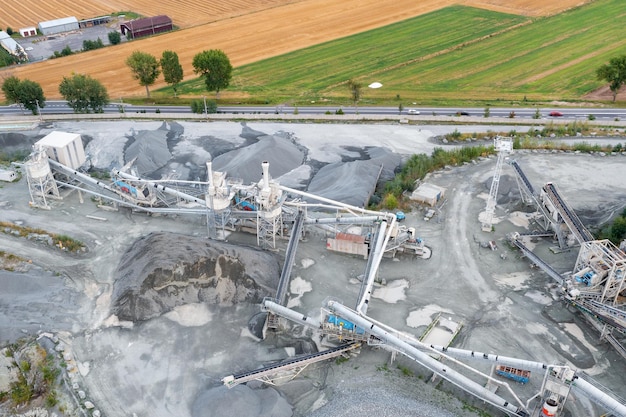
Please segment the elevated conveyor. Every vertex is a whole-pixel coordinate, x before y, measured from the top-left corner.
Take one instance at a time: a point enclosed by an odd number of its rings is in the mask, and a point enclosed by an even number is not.
[[[593,236],[584,226],[576,214],[567,204],[560,195],[557,190],[555,185],[551,183],[544,184],[543,190],[551,203],[553,204],[559,215],[580,244],[593,240]]]
[[[223,378],[222,381],[228,388],[233,388],[234,386],[254,380],[270,383],[277,376],[282,374],[289,373],[289,379],[293,379],[309,365],[318,362],[334,358],[339,356],[349,351],[359,348],[361,344],[357,342],[345,344],[323,351],[291,358],[276,364],[269,365],[262,368],[228,376]]]
[[[516,178],[524,203],[529,204],[535,202],[535,192],[534,188],[523,171],[519,164],[515,160],[511,160],[510,164],[514,169],[515,175],[516,173]]]
[[[522,243],[519,234],[515,234],[508,239],[515,245],[535,264],[539,267],[545,272],[552,278],[560,284],[563,285],[564,281],[562,276],[548,264],[531,251],[531,250]]]
[[[278,285],[275,301],[281,305],[285,305],[285,300],[290,280],[291,273],[297,249],[304,223],[304,212],[299,210],[294,222],[289,242],[286,250],[284,263]],[[278,318],[274,313],[270,312],[267,319],[267,328],[274,329],[278,328]]]
[[[299,241],[301,236],[304,223],[304,214],[302,210],[300,210],[296,216],[288,245],[286,251],[284,264],[281,273],[276,298],[281,305],[285,305],[285,299],[293,265]]]

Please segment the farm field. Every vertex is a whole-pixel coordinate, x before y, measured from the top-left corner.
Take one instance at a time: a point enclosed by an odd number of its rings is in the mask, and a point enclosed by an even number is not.
[[[444,105],[460,98],[468,100],[578,100],[605,83],[596,79],[595,70],[626,46],[619,17],[625,15],[622,0],[602,0],[558,15],[536,20],[457,6],[441,10],[383,28],[241,67],[236,70],[231,93],[239,90],[241,95],[266,96],[271,100],[297,96],[302,92],[307,92],[307,99],[336,101],[342,97],[345,105],[349,95],[344,81],[353,78],[366,85],[374,81],[382,82],[384,88],[364,91],[363,105],[368,99],[399,96],[405,103],[416,101]]]
[[[0,71],[0,77],[10,74],[23,79],[28,78],[41,84],[48,99],[60,98],[57,87],[63,77],[75,72],[90,74],[104,84],[112,97],[142,96],[145,90],[132,79],[130,72],[123,62],[135,50],[140,50],[160,56],[163,50],[172,49],[178,53],[183,66],[186,79],[194,78],[191,63],[193,56],[202,50],[215,48],[224,50],[236,67],[390,24],[439,9],[447,5],[459,3],[452,0],[425,0],[418,2],[411,0],[399,0],[392,2],[383,2],[372,0],[348,0],[341,2],[326,0],[304,0],[298,2],[276,1],[276,7],[271,7],[268,2],[262,2],[270,8],[255,12],[253,6],[249,9],[240,9],[241,15],[166,34],[60,59],[10,68]],[[534,0],[492,0],[479,2],[465,1],[460,3],[498,9],[502,9],[522,15],[533,16],[552,13],[585,3],[580,0],[563,0],[556,5]],[[132,7],[119,7],[147,14],[161,14],[168,2],[151,3],[152,9],[142,9],[140,5],[148,1],[134,1]],[[28,9],[28,1],[20,2],[19,10]],[[153,88],[159,88],[165,85],[161,78]],[[73,10],[78,10],[77,3],[68,2]],[[63,3],[59,2],[56,10],[70,10],[60,8]],[[172,15],[177,26],[184,26]],[[114,6],[115,2],[107,3],[109,9]],[[259,6],[257,2],[241,2]],[[439,36],[441,27],[434,33]],[[16,0],[8,0],[14,5]]]
[[[19,27],[36,26],[38,22],[69,16],[74,16],[79,20],[122,11],[132,11],[144,16],[151,16],[165,14],[172,18],[175,25],[181,28],[185,28],[279,6],[294,2],[287,0],[231,0],[227,2],[221,1],[183,0],[161,0],[157,2],[146,0],[51,0],[43,2],[39,0],[3,0],[3,12],[0,16],[0,27],[5,28],[10,25],[16,32]]]

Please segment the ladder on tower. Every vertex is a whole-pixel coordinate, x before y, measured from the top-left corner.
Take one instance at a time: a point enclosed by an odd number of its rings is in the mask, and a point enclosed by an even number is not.
[[[496,137],[494,140],[494,149],[498,152],[498,156],[489,195],[487,200],[485,217],[482,223],[482,230],[488,232],[492,231],[492,224],[496,206],[499,183],[503,163],[507,156],[512,152],[513,146],[511,138]]]

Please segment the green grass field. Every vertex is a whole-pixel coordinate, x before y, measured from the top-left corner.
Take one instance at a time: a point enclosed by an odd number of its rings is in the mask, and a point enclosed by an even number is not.
[[[308,104],[312,102],[349,105],[349,93],[345,82],[352,77],[366,86],[375,80],[384,86],[376,90],[364,88],[361,105],[377,103],[467,104],[508,102],[561,100],[576,101],[603,84],[595,78],[595,70],[611,57],[626,53],[626,44],[622,19],[626,13],[622,0],[599,0],[553,17],[533,19],[460,6],[451,7],[382,28],[319,45],[235,69],[228,95],[246,102]],[[204,85],[200,79],[180,85],[179,94],[204,94]],[[170,89],[162,89],[162,94],[171,95]]]

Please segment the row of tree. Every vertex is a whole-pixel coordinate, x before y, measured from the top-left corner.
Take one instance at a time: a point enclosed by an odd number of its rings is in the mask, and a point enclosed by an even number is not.
[[[163,73],[166,83],[172,86],[176,97],[178,84],[183,80],[183,69],[175,52],[167,50],[163,52],[159,61],[151,54],[138,51],[133,52],[128,58],[126,63],[130,68],[134,78],[138,80],[139,84],[146,87],[147,96],[150,97],[149,86],[154,84],[159,75]],[[74,73],[68,77],[64,77],[59,86],[59,91],[75,113],[101,113],[109,101],[109,96],[105,87],[97,80],[88,75]],[[215,91],[218,95],[220,90],[228,87],[232,76],[232,66],[226,54],[220,50],[207,50],[194,56],[193,63],[194,71],[203,77],[208,91]],[[7,101],[18,104],[22,107],[29,110],[34,114],[38,114],[41,108],[45,107],[46,101],[41,85],[28,79],[23,80],[11,75],[2,82],[2,90]]]
[[[131,69],[133,76],[141,86],[145,86],[147,97],[150,97],[149,86],[153,85],[162,71],[166,83],[172,86],[175,97],[177,93],[178,85],[183,80],[183,69],[179,61],[178,55],[172,51],[164,51],[160,60],[151,54],[139,51],[134,51],[125,62]],[[230,83],[233,68],[228,57],[223,51],[214,49],[201,52],[194,56],[192,63],[195,73],[203,76],[207,91],[215,91],[218,96],[219,91],[228,87]]]

